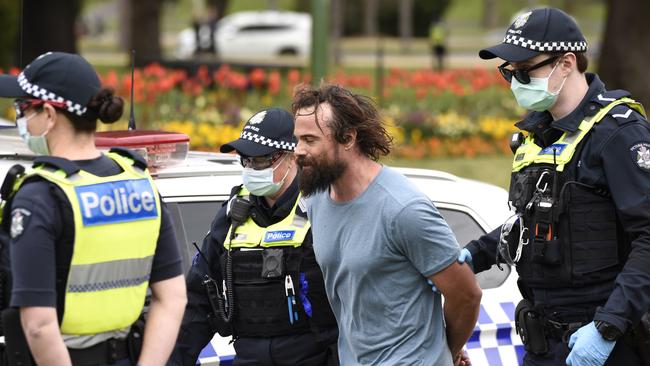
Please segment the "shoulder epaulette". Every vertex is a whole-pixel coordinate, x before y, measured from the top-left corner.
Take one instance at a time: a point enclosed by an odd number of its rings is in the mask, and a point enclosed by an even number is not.
[[[626,97],[630,97],[632,95],[628,91],[622,90],[616,90],[606,91],[597,95],[592,101],[604,107],[616,100]]]
[[[55,170],[60,170],[64,171],[67,177],[68,177],[80,171],[80,169],[78,165],[72,161],[64,158],[51,156],[39,156],[34,160],[33,167],[35,168],[40,166],[43,167],[52,168]]]

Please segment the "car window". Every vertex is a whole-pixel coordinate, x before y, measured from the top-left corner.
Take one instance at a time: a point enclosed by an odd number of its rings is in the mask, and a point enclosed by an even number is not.
[[[247,26],[244,26],[237,31],[242,32],[255,32],[280,31],[290,29],[290,25],[251,25]]]
[[[468,242],[477,238],[486,233],[473,218],[468,214],[462,211],[445,208],[437,208],[445,219],[455,235],[459,244],[464,247]],[[506,279],[510,272],[509,266],[502,266],[503,271],[498,269],[495,264],[488,270],[476,275],[479,284],[482,289],[487,289],[499,287]]]
[[[174,226],[177,239],[181,245],[181,254],[183,261],[183,266],[185,273],[188,270],[196,250],[193,244],[195,242],[200,249],[204,237],[209,230],[213,219],[222,205],[223,201],[195,201],[193,202],[168,202],[167,206],[174,222]]]

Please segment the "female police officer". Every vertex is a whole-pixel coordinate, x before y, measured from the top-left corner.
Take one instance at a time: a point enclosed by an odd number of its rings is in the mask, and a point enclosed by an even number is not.
[[[32,151],[43,156],[36,158],[33,170],[17,178],[3,215],[11,237],[10,253],[13,282],[11,306],[19,308],[21,325],[35,361],[39,364],[75,365],[128,364],[137,362],[143,365],[163,364],[170,353],[177,333],[186,300],[180,258],[171,222],[162,204],[143,160],[125,150],[114,150],[106,155],[95,149],[94,138],[97,118],[106,123],[116,121],[122,115],[123,101],[109,89],[102,89],[98,77],[90,64],[78,55],[63,53],[47,53],[38,57],[16,77],[4,75],[0,78],[0,96],[16,98],[17,122],[19,133]],[[140,356],[129,350],[126,340],[130,327],[141,315],[148,286],[153,292]]]

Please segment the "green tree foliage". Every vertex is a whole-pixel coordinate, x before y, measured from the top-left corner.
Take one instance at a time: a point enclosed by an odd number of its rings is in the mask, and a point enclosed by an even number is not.
[[[432,20],[441,18],[452,0],[442,0],[440,1],[414,1],[413,6],[413,35],[417,37],[426,37]],[[378,20],[377,18],[379,32],[383,35],[397,36],[399,33],[399,0],[381,0],[378,12]],[[344,35],[360,35],[363,31],[363,23],[361,20],[365,11],[365,1],[344,1],[343,3],[345,18],[344,31]]]
[[[9,67],[17,64],[18,52],[18,35],[20,6],[20,2],[15,0],[0,0],[0,24],[2,24],[3,31],[0,34],[0,63],[0,67],[5,69]]]

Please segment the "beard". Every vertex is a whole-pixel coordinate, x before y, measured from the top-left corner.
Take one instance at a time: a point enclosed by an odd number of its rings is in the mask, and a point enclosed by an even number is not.
[[[340,178],[347,169],[347,164],[339,159],[338,160],[336,155],[333,161],[328,161],[324,153],[318,157],[314,158],[309,158],[301,155],[297,158],[299,182],[300,190],[306,198],[316,193],[327,191],[330,185]]]

